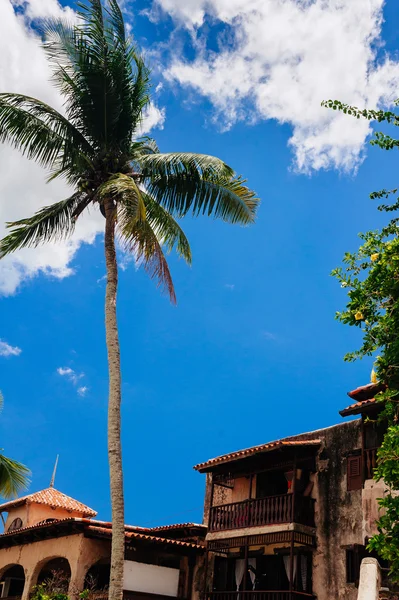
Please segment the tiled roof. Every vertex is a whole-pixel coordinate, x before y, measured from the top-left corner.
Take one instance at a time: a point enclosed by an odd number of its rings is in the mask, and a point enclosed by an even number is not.
[[[110,523],[98,521],[94,521],[84,518],[70,518],[68,519],[61,519],[50,522],[42,522],[35,525],[0,534],[0,547],[10,545],[15,545],[28,543],[26,536],[32,531],[36,540],[38,533],[34,533],[42,530],[45,539],[51,537],[51,530],[54,529],[54,537],[60,536],[60,526],[64,531],[64,535],[69,535],[75,531],[74,533],[85,532],[107,538],[112,536],[112,527]],[[189,549],[202,550],[204,546],[194,543],[151,535],[128,530],[128,526],[126,526],[125,535],[125,540],[136,539],[151,543],[171,545]],[[13,542],[6,542],[7,538],[15,538]],[[64,529],[68,526],[68,530]]]
[[[129,531],[125,531],[125,539],[135,539],[150,542],[161,544],[165,544],[177,546],[194,549],[203,549],[203,546],[190,542],[181,541],[176,539],[164,538],[147,534]],[[91,524],[86,527],[86,531],[91,532],[94,534],[101,534],[107,537],[112,537],[112,529],[106,528],[102,528]]]
[[[194,466],[194,469],[201,472],[206,470],[210,470],[214,467],[224,463],[231,462],[256,454],[294,446],[316,446],[320,445],[321,441],[320,439],[303,439],[299,440],[281,440],[257,446],[220,456]]]
[[[380,383],[371,383],[363,386],[359,386],[359,387],[347,393],[348,396],[358,402],[366,400],[370,400],[374,398],[378,393],[386,389],[385,384],[378,382]]]
[[[95,516],[97,512],[80,502],[60,492],[54,488],[51,487],[40,491],[0,505],[0,512],[6,512],[10,509],[25,504],[31,504],[35,503],[49,506],[54,509],[61,508],[71,512],[76,512],[82,514],[82,516],[87,517]]]
[[[55,519],[50,522],[42,521],[34,525],[18,528],[20,529],[15,529],[11,531],[7,531],[0,534],[0,539],[8,536],[10,537],[16,534],[21,534],[33,530],[46,528],[50,528],[55,525],[63,523],[72,523],[77,520],[73,518],[66,518],[64,519]]]
[[[375,398],[370,399],[364,400],[353,404],[340,411],[339,412],[341,416],[346,416],[360,414],[366,409],[372,406],[377,402]]]
[[[149,531],[163,531],[179,529],[192,528],[203,528],[205,531],[207,528],[206,526],[202,524],[192,523],[188,522],[188,523],[175,524],[163,526],[149,528]]]

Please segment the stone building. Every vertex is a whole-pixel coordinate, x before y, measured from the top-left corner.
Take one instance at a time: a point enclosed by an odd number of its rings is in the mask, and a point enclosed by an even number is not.
[[[343,417],[355,415],[359,418],[324,429],[287,438],[215,458],[194,467],[198,472],[206,474],[206,492],[203,523],[207,525],[204,594],[207,600],[301,600],[316,598],[320,600],[356,600],[360,561],[368,555],[366,548],[368,538],[375,533],[378,514],[378,499],[386,493],[383,482],[376,483],[372,478],[376,460],[376,451],[382,440],[385,426],[376,420],[382,406],[373,399],[379,387],[371,384],[348,393],[355,402],[340,412]]]
[[[71,598],[84,589],[90,589],[97,598],[107,598],[112,530],[111,523],[94,520],[97,512],[51,487],[16,500],[0,505],[0,511],[4,524],[4,533],[0,535],[0,597],[27,600],[35,585],[44,582],[70,592]],[[129,600],[161,600],[172,597],[195,600],[195,571],[197,562],[204,551],[203,543],[205,528],[201,525],[187,523],[155,528],[125,526],[126,546],[124,580],[124,596]]]
[[[383,483],[372,480],[377,451],[384,433],[384,425],[377,420],[382,406],[373,397],[381,388],[371,384],[348,393],[354,403],[341,411],[342,417],[358,417],[328,428],[298,435],[214,458],[194,467],[199,472],[207,475],[203,525],[188,523],[155,528],[125,526],[126,546],[124,577],[124,595],[127,600],[162,600],[173,597],[190,600],[356,600],[361,559],[367,556],[367,539],[375,533],[378,514],[378,499],[386,493]],[[72,598],[80,590],[91,588],[100,600],[107,598],[112,528],[111,523],[94,520],[97,512],[51,487],[0,506],[0,511],[4,524],[4,533],[0,535],[0,597],[27,600],[34,586],[57,574]]]

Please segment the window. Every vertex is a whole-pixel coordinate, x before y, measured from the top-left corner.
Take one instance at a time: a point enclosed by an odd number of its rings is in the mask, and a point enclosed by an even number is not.
[[[8,532],[14,531],[19,529],[23,527],[22,526],[23,524],[21,519],[19,518],[15,518],[11,523],[8,529]]]
[[[354,550],[350,549],[352,550],[346,550],[346,582],[349,583],[354,583],[356,582],[356,578],[357,572],[356,574],[355,559],[355,554]]]
[[[349,491],[358,490],[362,488],[362,484],[361,461],[361,455],[350,455],[347,459],[347,490]]]
[[[346,579],[347,583],[352,583],[357,586],[359,582],[360,574],[360,567],[362,560],[370,555],[366,550],[365,546],[355,544],[346,550]]]

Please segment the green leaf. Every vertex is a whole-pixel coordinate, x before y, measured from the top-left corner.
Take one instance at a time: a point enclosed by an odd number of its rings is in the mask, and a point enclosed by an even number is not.
[[[24,247],[35,247],[42,243],[64,239],[73,234],[77,216],[87,205],[90,200],[87,196],[78,192],[67,199],[49,206],[45,207],[29,218],[9,223],[7,223],[7,227],[12,229],[11,233],[0,241],[0,259],[8,254]]]

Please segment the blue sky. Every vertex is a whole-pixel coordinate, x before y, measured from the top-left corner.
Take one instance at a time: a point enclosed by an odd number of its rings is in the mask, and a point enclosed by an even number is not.
[[[376,189],[396,187],[396,155],[369,147],[363,163],[355,157],[351,169],[330,163],[327,168],[298,168],[296,148],[288,143],[296,125],[287,118],[270,118],[254,110],[247,97],[236,109],[247,117],[231,116],[228,131],[214,96],[162,73],[177,59],[210,61],[223,52],[222,39],[230,43],[228,20],[208,16],[202,26],[195,25],[195,44],[190,42],[189,24],[165,1],[150,20],[143,12],[155,6],[138,0],[126,7],[134,12],[133,25],[138,40],[150,54],[154,69],[154,84],[163,83],[154,100],[164,115],[163,128],[152,131],[163,151],[194,151],[218,155],[246,177],[262,200],[257,225],[246,229],[204,219],[186,219],[184,226],[191,242],[194,260],[191,269],[171,255],[170,262],[179,304],[173,308],[145,275],[131,264],[121,272],[118,310],[122,353],[123,389],[123,439],[127,522],[145,525],[202,520],[204,478],[191,469],[194,464],[226,452],[340,422],[338,410],[350,403],[345,392],[369,381],[371,362],[345,364],[341,357],[360,343],[360,335],[334,321],[334,313],[345,305],[345,294],[329,274],[340,262],[344,252],[358,247],[357,233],[381,225],[381,216],[367,194]],[[13,293],[0,297],[0,340],[22,350],[18,355],[0,356],[0,385],[6,401],[0,424],[2,444],[6,453],[26,463],[32,469],[32,491],[48,486],[56,454],[61,454],[55,487],[99,510],[99,518],[110,518],[106,440],[107,368],[103,326],[104,264],[101,235],[91,244],[83,244],[72,257],[73,276],[49,277],[42,272],[24,280]],[[384,61],[387,52],[395,62],[398,46],[396,35],[399,15],[395,0],[387,0],[383,13],[385,20],[378,40],[378,61]],[[346,120],[339,136],[345,137]]]

